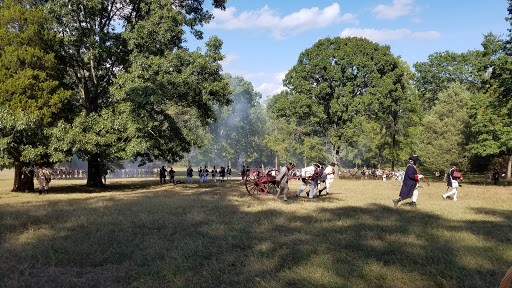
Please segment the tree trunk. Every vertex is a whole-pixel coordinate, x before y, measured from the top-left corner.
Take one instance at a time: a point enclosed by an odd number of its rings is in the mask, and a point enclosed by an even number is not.
[[[510,155],[509,158],[509,160],[507,168],[507,172],[506,179],[507,181],[511,181],[512,165],[512,155]]]
[[[86,186],[91,187],[103,187],[105,186],[103,182],[102,181],[102,168],[103,166],[99,158],[99,154],[93,154],[89,160],[88,163],[88,174]]]
[[[334,155],[335,161],[334,161],[337,166],[341,166],[340,163],[340,147],[336,147],[334,150]]]
[[[25,188],[23,184],[22,173],[23,164],[17,161],[15,161],[14,170],[15,170],[14,177],[14,183],[11,192],[21,192],[25,191]]]

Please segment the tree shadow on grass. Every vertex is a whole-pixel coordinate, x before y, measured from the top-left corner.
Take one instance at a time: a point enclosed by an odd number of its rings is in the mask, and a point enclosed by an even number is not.
[[[48,198],[47,202],[24,206],[0,205],[0,286],[11,287],[495,287],[512,260],[492,247],[511,248],[510,243],[503,242],[511,235],[497,230],[511,231],[512,212],[481,209],[475,212],[491,214],[501,220],[484,223],[447,220],[433,214],[411,209],[396,209],[381,205],[365,207],[342,207],[308,210],[307,205],[316,205],[321,202],[302,203],[295,201],[281,207],[281,202],[270,204],[268,197],[248,196],[241,186],[233,183],[226,186],[211,185],[162,189],[146,188],[142,191],[130,193],[130,197],[91,197],[59,201]],[[458,232],[485,239],[485,243],[457,240]],[[472,266],[471,259],[464,260],[462,255],[474,254],[474,261],[480,262]]]

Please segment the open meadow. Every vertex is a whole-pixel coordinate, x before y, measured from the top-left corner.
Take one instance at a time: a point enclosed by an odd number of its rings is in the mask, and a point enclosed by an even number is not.
[[[232,181],[200,184],[196,175],[194,184],[160,185],[157,179],[108,180],[109,186],[103,190],[84,188],[85,180],[53,180],[48,195],[9,192],[12,185],[12,171],[2,171],[0,177],[0,287],[7,287],[479,287],[497,287],[512,262],[512,187],[465,185],[459,189],[458,201],[443,200],[441,196],[446,190],[445,183],[432,183],[420,190],[417,209],[404,205],[394,208],[391,200],[397,197],[400,187],[399,181],[355,180],[335,180],[330,195],[308,200],[304,194],[298,198],[293,195],[300,185],[300,181],[290,181],[289,201],[276,201],[274,196],[249,196],[239,177]],[[181,169],[177,178],[185,181]]]

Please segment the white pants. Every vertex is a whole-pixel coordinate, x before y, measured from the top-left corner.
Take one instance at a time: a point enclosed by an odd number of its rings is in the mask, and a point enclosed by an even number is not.
[[[416,188],[413,193],[412,200],[414,202],[416,202],[418,197],[418,189]]]
[[[212,176],[213,183],[214,182],[216,182],[216,176]]]
[[[229,174],[228,173],[226,179],[229,180],[231,180],[231,175]]]
[[[329,193],[331,184],[334,182],[334,178],[327,178],[325,182],[325,184],[326,192]]]
[[[458,194],[457,187],[456,189],[455,187],[451,189],[453,190],[445,194],[443,194],[443,198],[446,198],[447,196],[454,195],[453,198],[454,201],[458,200],[457,199],[457,192]]]
[[[301,193],[301,192],[305,190],[308,185],[310,186],[309,198],[313,198],[314,197],[314,193],[316,186],[316,181],[309,180],[305,180],[305,181],[300,188],[296,194],[298,197]]]
[[[191,176],[187,176],[187,181],[188,183],[192,183],[192,177]]]

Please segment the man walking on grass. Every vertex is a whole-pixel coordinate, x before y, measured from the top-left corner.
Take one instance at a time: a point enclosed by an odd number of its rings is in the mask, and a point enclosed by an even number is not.
[[[279,175],[276,178],[276,184],[279,188],[279,189],[276,196],[276,200],[278,200],[281,193],[283,193],[283,200],[287,202],[287,194],[289,189],[288,184],[288,176],[290,171],[294,168],[295,164],[291,162],[289,164],[281,168]]]
[[[397,207],[399,202],[405,199],[412,198],[411,206],[416,207],[416,203],[418,196],[418,192],[417,188],[419,179],[423,178],[423,175],[419,175],[415,165],[420,161],[418,155],[414,155],[408,158],[409,164],[406,169],[402,187],[400,191],[399,198],[393,200],[394,207]]]

